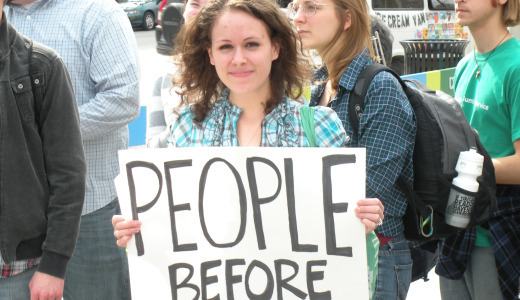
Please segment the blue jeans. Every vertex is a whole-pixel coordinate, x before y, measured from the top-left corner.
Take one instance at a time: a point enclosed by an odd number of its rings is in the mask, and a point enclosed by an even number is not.
[[[33,276],[38,266],[36,266],[21,273],[14,276],[0,279],[0,299],[5,300],[29,300],[30,296],[29,283]]]
[[[409,248],[403,233],[400,233],[379,249],[378,277],[377,278],[374,300],[390,300],[397,299],[401,300],[406,299],[407,293],[411,282],[412,272],[412,261]]]
[[[128,268],[128,263],[125,249],[116,245],[116,239],[113,234],[114,230],[111,221],[112,216],[120,213],[119,203],[116,199],[104,207],[81,218],[79,235],[73,256],[68,263],[65,277],[64,300],[84,300],[100,299],[115,300],[122,299],[124,300],[131,299],[130,292]]]

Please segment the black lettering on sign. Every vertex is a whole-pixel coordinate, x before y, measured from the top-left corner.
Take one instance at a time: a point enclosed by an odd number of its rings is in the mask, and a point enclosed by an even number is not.
[[[229,248],[238,244],[243,238],[245,233],[246,225],[247,201],[244,186],[239,173],[229,162],[221,158],[213,158],[207,162],[202,171],[199,183],[199,216],[203,233],[207,241],[213,246],[219,248]],[[240,228],[235,241],[222,244],[216,243],[211,237],[208,231],[205,220],[203,207],[205,186],[209,170],[212,164],[217,162],[222,162],[227,165],[232,172],[235,178],[239,192],[240,216]]]
[[[174,205],[172,181],[170,170],[177,168],[187,167],[192,166],[192,160],[180,160],[178,161],[170,161],[164,162],[164,168],[167,187],[168,199],[170,214],[170,222],[172,238],[173,250],[174,252],[185,251],[190,251],[197,250],[197,244],[193,243],[180,245],[178,239],[178,235],[175,212],[187,210],[186,211],[192,210],[189,203]]]
[[[318,245],[299,244],[299,238],[298,234],[296,214],[295,203],[294,185],[293,164],[292,159],[286,158],[284,161],[286,188],[288,210],[290,235],[291,239],[292,251],[297,252],[318,252]]]
[[[418,16],[418,25],[421,25],[425,23],[426,21],[426,13],[420,13]]]
[[[162,177],[160,171],[153,163],[142,161],[133,161],[126,164],[127,177],[131,202],[132,220],[139,220],[138,215],[140,213],[145,212],[155,205],[158,200],[161,193],[162,187]],[[156,195],[152,201],[140,207],[137,206],[136,191],[135,184],[133,176],[133,169],[138,167],[146,168],[153,171],[157,176],[159,183],[159,187]],[[141,232],[135,233],[135,239],[137,251],[137,255],[140,256],[144,255],[144,246],[142,237]]]
[[[243,259],[233,259],[231,260],[226,260],[225,271],[226,280],[227,300],[234,300],[233,284],[239,283],[242,282],[242,276],[240,275],[233,275],[233,266],[240,265],[245,265],[245,260]]]
[[[274,288],[274,281],[273,276],[268,266],[257,260],[253,260],[250,264],[247,269],[246,273],[245,282],[246,292],[248,299],[255,300],[267,300],[272,299]],[[252,272],[254,268],[258,268],[262,270],[266,274],[267,282],[265,290],[259,295],[255,294],[251,291],[250,284],[250,277]]]
[[[222,264],[222,260],[214,260],[216,261],[203,262],[201,265],[201,286],[202,300],[220,300],[220,296],[218,294],[214,297],[209,299],[207,297],[207,285],[213,284],[218,282],[218,277],[214,275],[208,277],[207,272],[208,274],[208,270],[219,266]]]
[[[281,189],[281,176],[280,172],[276,166],[273,162],[267,159],[258,157],[251,157],[246,160],[247,173],[248,177],[251,196],[252,207],[258,246],[260,250],[266,249],[260,205],[269,203],[278,197]],[[255,168],[254,166],[255,162],[263,163],[271,167],[275,172],[277,176],[277,183],[278,183],[276,191],[272,196],[264,198],[259,198],[258,187],[256,177]]]
[[[194,273],[194,269],[192,265],[185,263],[179,263],[171,265],[168,267],[170,279],[170,283],[172,298],[174,300],[179,300],[178,293],[179,288],[188,288],[193,290],[196,294],[193,299],[198,299],[200,295],[200,290],[196,285],[189,282],[192,277]],[[188,276],[179,284],[177,284],[177,270],[186,268],[189,272]]]
[[[305,299],[308,295],[306,293],[289,284],[289,282],[297,276],[299,268],[299,266],[296,262],[284,259],[275,260],[275,267],[277,290],[277,299],[283,300],[283,294],[282,292],[284,288],[292,293],[292,294],[301,299]],[[282,278],[282,267],[283,265],[292,267],[294,272],[288,277]]]
[[[319,293],[314,290],[314,281],[323,280],[324,276],[323,271],[314,271],[312,270],[314,266],[327,266],[327,260],[321,260],[317,261],[307,261],[307,286],[309,294],[309,300],[331,300],[331,292],[327,291]]]
[[[402,23],[402,27],[409,27],[410,25],[410,16],[408,15],[403,15],[402,18],[403,19]]]
[[[335,232],[334,213],[346,213],[348,210],[348,203],[333,203],[332,194],[332,186],[331,171],[333,166],[344,164],[356,163],[356,156],[352,154],[350,155],[331,155],[322,158],[323,162],[323,198],[324,214],[327,254],[332,255],[352,257],[352,247],[337,247]]]

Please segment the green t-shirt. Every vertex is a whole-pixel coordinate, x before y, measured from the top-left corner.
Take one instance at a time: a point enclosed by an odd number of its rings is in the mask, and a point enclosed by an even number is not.
[[[508,156],[515,153],[513,142],[520,138],[520,41],[516,38],[511,38],[498,47],[492,52],[481,54],[475,52],[464,57],[457,66],[454,81],[455,98],[459,102],[468,121],[479,133],[480,139],[492,158],[498,158]],[[491,246],[488,231],[477,225],[477,235],[476,246],[487,247]],[[480,65],[481,73],[477,79],[476,75]]]
[[[475,57],[481,68],[481,75],[476,79],[478,69],[473,53],[468,55],[459,62],[456,69],[454,81],[455,97],[461,106],[470,124],[479,132],[480,138],[484,146],[493,158],[505,157],[515,153],[513,142],[520,138],[520,41],[516,38],[511,38],[495,49],[492,54],[488,53],[483,54],[475,53]]]

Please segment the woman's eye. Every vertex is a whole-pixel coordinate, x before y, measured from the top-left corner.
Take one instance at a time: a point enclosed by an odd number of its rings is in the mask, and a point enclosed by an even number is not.
[[[305,5],[305,10],[308,11],[312,11],[316,10],[317,6],[313,4],[308,4],[310,5]]]
[[[255,42],[250,42],[246,44],[246,47],[250,48],[253,47],[258,47],[259,45],[259,43]]]
[[[230,49],[233,47],[230,45],[222,45],[218,47],[219,50],[223,50]]]

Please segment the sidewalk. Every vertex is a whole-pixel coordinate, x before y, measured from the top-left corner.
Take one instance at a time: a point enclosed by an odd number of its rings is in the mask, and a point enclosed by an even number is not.
[[[428,274],[429,281],[425,282],[421,279],[413,282],[412,283],[409,289],[408,294],[406,300],[440,300],[439,281],[438,275],[435,272],[434,267]]]

